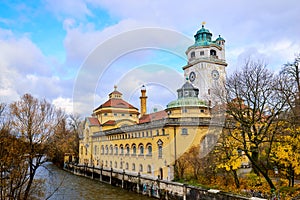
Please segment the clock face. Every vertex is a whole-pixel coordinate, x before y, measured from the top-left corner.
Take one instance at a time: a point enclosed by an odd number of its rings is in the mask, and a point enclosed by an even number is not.
[[[213,70],[211,73],[211,75],[213,79],[218,80],[220,75],[219,76],[219,72],[217,70]]]
[[[196,76],[195,72],[191,72],[189,75],[189,79],[191,82],[195,82],[194,81],[196,77]]]

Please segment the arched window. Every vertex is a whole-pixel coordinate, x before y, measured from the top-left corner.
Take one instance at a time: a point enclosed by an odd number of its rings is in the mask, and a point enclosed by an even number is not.
[[[133,163],[132,166],[132,171],[135,171],[135,163]]]
[[[129,165],[128,162],[126,162],[125,167],[126,171],[127,170],[129,169]]]
[[[162,158],[163,152],[162,153],[163,147],[162,149],[163,145],[163,142],[160,140],[159,139],[157,143],[158,147],[158,158]]]
[[[144,155],[144,148],[143,144],[140,144],[139,147],[139,155]]]
[[[108,146],[106,144],[105,149],[105,154],[108,154]]]
[[[121,160],[120,165],[120,169],[123,169],[123,162]]]
[[[139,172],[143,172],[143,165],[141,163],[139,166]]]
[[[123,155],[124,153],[124,149],[123,145],[120,145],[120,155]]]
[[[102,144],[101,149],[101,154],[104,154],[104,146]]]
[[[114,146],[110,145],[110,152],[111,156],[113,153],[113,147]]]
[[[117,168],[117,162],[115,161],[114,167]]]
[[[136,155],[136,145],[134,143],[132,146],[132,154],[135,155]]]
[[[152,156],[152,146],[149,142],[149,144],[147,144],[147,156]]]
[[[110,168],[112,168],[112,161],[110,161]]]
[[[105,161],[105,167],[108,167],[108,161]]]
[[[115,149],[115,155],[118,155],[118,146],[116,144]]]
[[[195,56],[195,52],[191,52],[190,56],[192,57],[190,58],[194,58]]]
[[[130,153],[130,148],[128,144],[127,143],[125,147],[126,151],[126,154],[124,154],[128,156]]]
[[[210,49],[210,55],[212,56],[216,56],[216,51],[212,49],[211,51]]]
[[[147,173],[151,173],[152,169],[151,171],[151,165],[148,165],[147,168]]]

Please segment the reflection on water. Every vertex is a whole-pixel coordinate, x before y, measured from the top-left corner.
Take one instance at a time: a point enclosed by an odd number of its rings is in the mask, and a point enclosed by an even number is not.
[[[83,177],[77,176],[62,170],[50,163],[48,163],[38,171],[37,178],[46,178],[45,197],[49,196],[53,191],[58,190],[48,199],[53,200],[70,200],[68,199],[77,200],[107,200],[111,199],[118,200],[148,200],[153,199],[146,196],[140,195],[133,192],[128,191],[121,188],[102,183],[98,181]]]

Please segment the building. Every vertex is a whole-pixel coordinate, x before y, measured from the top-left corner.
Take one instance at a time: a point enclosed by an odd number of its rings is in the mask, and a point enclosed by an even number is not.
[[[211,99],[209,90],[213,88],[215,83],[221,83],[225,78],[225,66],[226,68],[224,44],[225,40],[220,37],[215,41],[211,40],[212,34],[204,26],[195,34],[195,44],[188,48],[186,52],[189,59],[188,64],[183,67],[185,73],[188,77],[182,87],[177,90],[178,96],[176,100],[170,102],[164,110],[147,114],[147,103],[146,88],[142,86],[140,99],[141,105],[140,110],[122,99],[122,94],[115,85],[114,91],[110,93],[107,101],[95,109],[92,116],[85,119],[83,135],[80,139],[79,164],[124,170],[128,172],[145,174],[163,179],[172,180],[174,177],[174,169],[177,159],[192,146],[200,144],[199,153],[203,152],[216,142],[215,136],[222,126],[216,123],[211,124]],[[211,127],[220,127],[215,129]]]

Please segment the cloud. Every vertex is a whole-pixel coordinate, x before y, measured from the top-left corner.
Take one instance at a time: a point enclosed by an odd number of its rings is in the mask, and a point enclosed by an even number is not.
[[[45,0],[45,4],[49,11],[53,12],[55,15],[59,17],[64,16],[70,16],[75,17],[80,19],[84,19],[87,16],[91,16],[92,14],[90,10],[88,8],[86,3],[82,0],[78,0],[74,1],[70,0]]]

